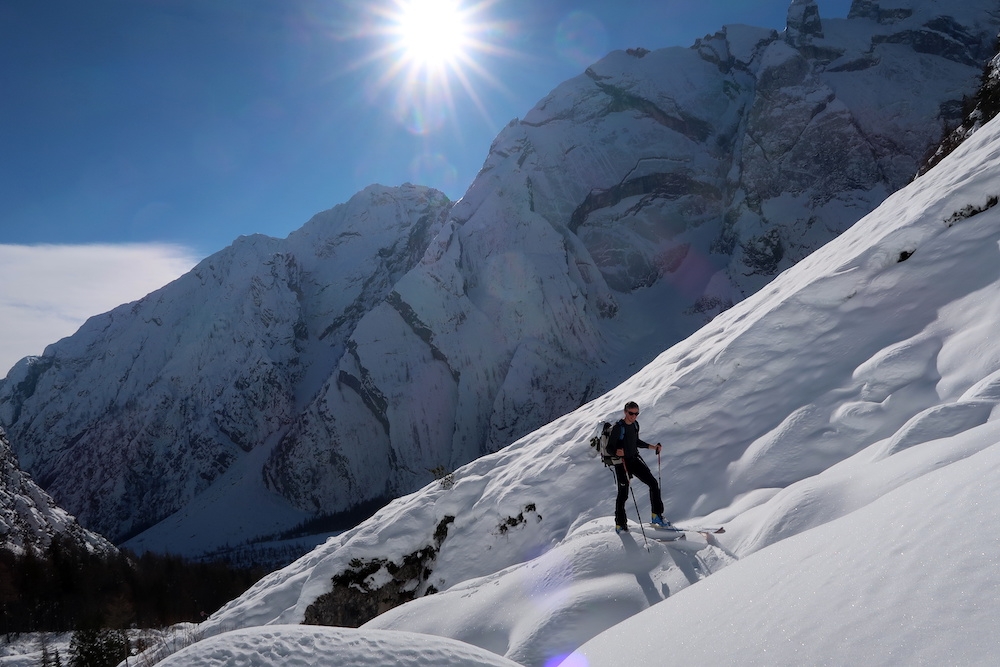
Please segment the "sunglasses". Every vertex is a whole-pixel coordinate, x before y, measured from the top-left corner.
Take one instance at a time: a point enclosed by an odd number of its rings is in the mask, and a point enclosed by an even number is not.
[[[627,411],[627,414],[631,416],[638,416],[640,412],[636,411]]]

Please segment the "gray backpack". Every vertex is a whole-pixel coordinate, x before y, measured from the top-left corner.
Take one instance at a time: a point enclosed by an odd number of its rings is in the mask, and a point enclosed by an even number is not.
[[[611,422],[603,421],[598,423],[593,436],[590,439],[590,445],[594,450],[594,456],[600,456],[603,463],[607,466],[613,466],[621,460],[609,454],[607,448],[611,433],[612,426]]]

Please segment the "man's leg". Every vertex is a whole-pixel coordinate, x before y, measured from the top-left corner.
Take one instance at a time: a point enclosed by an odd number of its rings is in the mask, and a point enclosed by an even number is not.
[[[629,492],[629,481],[623,465],[621,463],[614,465],[617,487],[617,491],[615,507],[615,522],[617,526],[627,526],[627,520],[625,510],[625,505],[627,501]]]
[[[638,479],[647,485],[649,489],[651,512],[654,515],[662,515],[664,508],[661,493],[658,482],[654,476],[641,458],[630,464],[630,472]]]

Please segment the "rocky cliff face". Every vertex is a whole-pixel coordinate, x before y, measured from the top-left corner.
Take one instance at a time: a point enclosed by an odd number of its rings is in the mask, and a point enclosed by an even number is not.
[[[612,387],[656,354],[844,230],[911,178],[947,123],[958,123],[962,97],[973,92],[1000,25],[993,1],[856,2],[848,20],[823,21],[813,1],[793,1],[786,32],[731,25],[685,49],[616,51],[561,86],[499,134],[467,195],[454,205],[426,188],[372,188],[316,218],[286,240],[244,237],[179,280],[137,302],[92,319],[76,335],[17,365],[0,387],[0,420],[15,437],[23,465],[86,524],[122,540],[171,515],[171,528],[157,528],[161,545],[179,530],[229,540],[222,511],[210,530],[195,520],[211,508],[282,504],[292,513],[271,522],[250,516],[239,535],[257,534],[288,518],[341,511],[362,502],[408,492],[443,472],[502,446]]]
[[[0,429],[0,548],[19,554],[31,552],[38,556],[43,556],[54,538],[59,536],[90,551],[109,555],[117,551],[114,545],[101,536],[82,528],[70,514],[56,505],[52,498],[21,470],[5,434]]]

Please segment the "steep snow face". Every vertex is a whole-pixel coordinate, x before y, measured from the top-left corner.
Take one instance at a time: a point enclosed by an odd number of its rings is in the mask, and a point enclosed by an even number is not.
[[[418,187],[373,188],[315,219],[286,240],[245,237],[150,297],[90,320],[76,335],[17,365],[0,387],[0,422],[8,427],[24,466],[87,525],[121,540],[161,521],[145,547],[197,550],[280,530],[311,516],[405,493],[584,404],[844,229],[908,180],[961,96],[972,92],[1000,22],[988,0],[953,3],[925,1],[871,6],[853,19],[823,21],[809,1],[792,3],[787,33],[731,25],[689,49],[615,52],[560,87],[499,134],[476,181],[457,204]]]
[[[57,535],[90,551],[110,555],[118,550],[102,536],[82,528],[71,515],[56,505],[50,496],[46,493],[25,473],[20,468],[5,434],[0,429],[0,548],[19,554],[30,552],[42,556]]]
[[[1000,647],[994,630],[999,602],[981,591],[996,590],[1000,539],[988,528],[998,523],[1000,483],[1000,338],[1000,119],[993,119],[932,170],[894,195],[851,229],[659,357],[620,386],[497,452],[462,467],[448,478],[393,502],[379,514],[264,579],[201,626],[207,635],[229,628],[316,621],[324,595],[351,586],[376,600],[392,585],[416,598],[371,619],[362,629],[418,632],[463,640],[530,666],[549,665],[583,645],[566,666],[655,662],[674,653],[701,664],[881,664],[991,661]],[[651,453],[646,460],[662,478],[667,517],[682,525],[726,525],[722,535],[690,534],[686,543],[645,545],[630,501],[631,533],[617,536],[613,529],[614,482],[586,442],[597,422],[618,415],[627,399],[639,402],[644,439],[665,444],[661,468]],[[633,482],[637,510],[644,519],[650,509],[643,485]],[[403,564],[422,554],[428,557],[420,573],[399,575]]]
[[[586,400],[593,383],[592,369],[599,365],[600,341],[597,312],[612,303],[595,266],[582,247],[519,201],[497,194],[486,215],[445,227],[420,265],[398,281],[391,293],[359,322],[337,369],[301,421],[285,436],[268,465],[268,472],[285,494],[307,507],[339,507],[380,494],[397,495],[429,480],[431,468],[449,471],[528,428]],[[582,277],[585,273],[599,282],[593,286]]]

